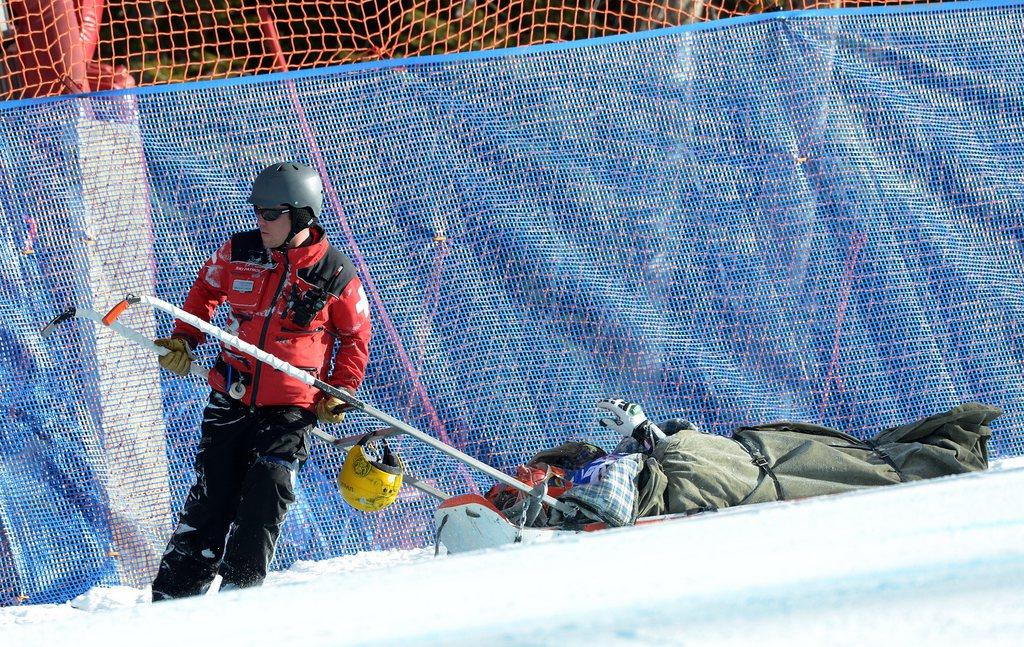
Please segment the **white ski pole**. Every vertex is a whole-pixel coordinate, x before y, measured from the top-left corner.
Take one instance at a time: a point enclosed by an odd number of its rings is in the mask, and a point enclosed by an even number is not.
[[[351,394],[324,382],[276,357],[200,318],[156,297],[129,294],[103,317],[103,324],[112,325],[128,307],[142,302],[161,310],[217,339],[226,345],[242,352],[300,381],[342,401],[351,407],[361,411],[480,471],[494,479],[518,490],[531,497],[537,495],[530,486],[432,437],[400,420],[362,401]],[[564,513],[570,512],[568,506],[547,495],[541,495],[541,501]]]
[[[108,327],[123,337],[160,356],[170,353],[169,349],[156,345],[152,340],[135,330],[116,321],[106,325],[102,314],[88,308],[70,306],[42,329],[40,337],[48,338],[57,326],[73,318],[92,320],[98,324]],[[324,442],[343,450],[354,446],[364,435],[357,435],[337,438],[315,426],[311,430],[312,434]],[[427,494],[443,501],[451,496],[407,472],[403,476],[403,482]],[[208,369],[193,361],[189,369],[191,374],[206,380],[208,376]],[[401,432],[388,426],[371,433],[374,438],[385,438]]]
[[[110,324],[105,324],[103,315],[91,309],[77,306],[69,306],[67,309],[47,324],[41,331],[41,337],[48,338],[57,326],[73,318],[92,320],[98,324],[109,327],[123,337],[160,356],[166,355],[171,350],[157,345],[147,337],[135,330],[118,322],[114,322]],[[190,373],[205,380],[208,376],[208,370],[194,361],[190,368]]]

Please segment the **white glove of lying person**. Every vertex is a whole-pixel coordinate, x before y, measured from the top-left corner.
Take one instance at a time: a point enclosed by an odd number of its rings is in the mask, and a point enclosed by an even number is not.
[[[616,431],[624,437],[632,437],[639,446],[640,450],[648,453],[652,452],[656,444],[667,437],[658,426],[647,418],[639,404],[627,402],[621,399],[603,399],[598,401],[597,406],[600,411],[610,413],[611,417],[599,418],[599,424],[608,429]]]

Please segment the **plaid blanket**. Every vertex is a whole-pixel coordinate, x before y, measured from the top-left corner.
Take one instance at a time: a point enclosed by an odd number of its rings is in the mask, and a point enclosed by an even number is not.
[[[630,525],[636,521],[638,496],[637,479],[644,465],[644,455],[639,453],[627,454],[610,454],[571,474],[574,486],[559,498],[570,505],[572,512],[560,520],[549,520],[565,524],[600,521],[614,527]]]

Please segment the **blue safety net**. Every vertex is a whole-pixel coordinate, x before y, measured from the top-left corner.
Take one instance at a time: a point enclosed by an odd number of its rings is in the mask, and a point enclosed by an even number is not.
[[[189,485],[207,387],[160,371],[154,356],[83,319],[70,320],[44,340],[39,328],[70,304],[105,311],[128,292],[146,292],[180,305],[204,260],[234,232],[255,227],[246,192],[260,167],[292,158],[323,169],[329,182],[323,220],[330,239],[355,261],[370,301],[375,329],[370,366],[360,397],[431,435],[505,470],[568,438],[586,438],[609,447],[615,440],[593,423],[596,399],[618,395],[641,403],[655,420],[682,416],[715,433],[781,418],[814,422],[863,436],[977,399],[1008,410],[995,424],[992,456],[1024,453],[1024,200],[1024,4],[1008,2],[851,11],[785,13],[557,46],[339,67],[323,71],[0,105],[0,309],[0,603],[63,601],[97,584],[149,582]],[[431,541],[434,500],[412,489],[381,513],[363,514],[346,506],[335,488],[342,453],[315,442],[273,566],[364,550],[424,546]],[[405,436],[394,443],[413,474],[451,493],[487,490],[491,480]],[[139,305],[124,320],[151,337],[167,334],[171,321]],[[381,426],[356,414],[333,432],[347,436]]]

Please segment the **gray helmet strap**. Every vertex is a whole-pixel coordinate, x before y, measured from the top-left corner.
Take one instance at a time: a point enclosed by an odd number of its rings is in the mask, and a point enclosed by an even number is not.
[[[304,229],[314,227],[318,225],[317,218],[310,215],[308,210],[299,208],[291,211],[289,215],[290,229],[288,235],[282,243],[277,249],[283,250],[287,248],[290,242],[298,233]],[[299,220],[295,217],[295,213],[301,210],[303,213],[303,222],[306,224],[300,224]]]
[[[295,235],[304,229],[315,226],[317,222],[316,218],[310,214],[310,210],[303,208],[291,209],[289,216],[290,226],[290,230],[280,248],[286,248]],[[301,217],[302,223],[299,222]]]

